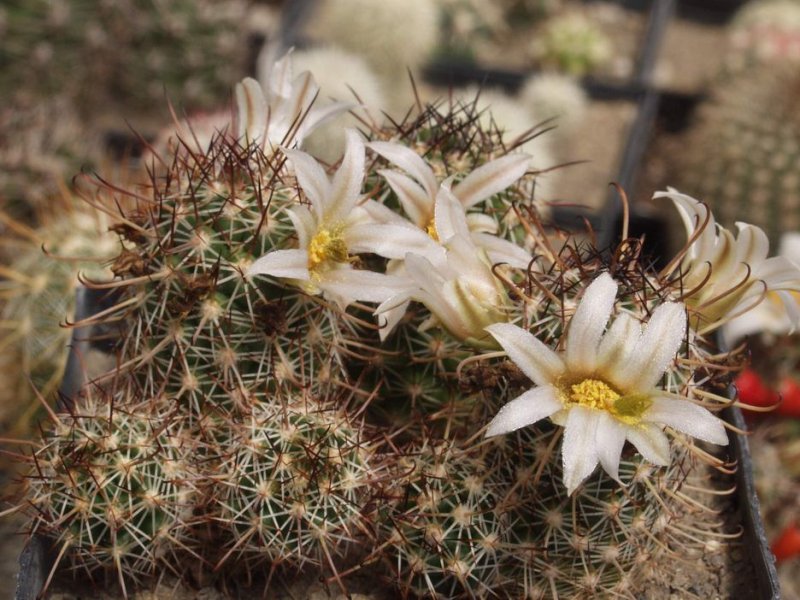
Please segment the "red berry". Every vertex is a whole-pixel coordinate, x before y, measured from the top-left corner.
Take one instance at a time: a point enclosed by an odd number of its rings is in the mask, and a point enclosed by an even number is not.
[[[745,404],[762,407],[771,406],[775,405],[779,400],[779,396],[766,385],[760,375],[751,369],[745,369],[736,378],[735,385],[738,391],[739,400]]]
[[[800,418],[800,384],[793,379],[789,378],[782,379],[779,389],[782,401],[777,410],[778,414],[791,417]]]
[[[797,523],[793,522],[784,529],[776,540],[772,544],[772,551],[778,562],[786,560],[800,554],[800,528],[797,527]]]

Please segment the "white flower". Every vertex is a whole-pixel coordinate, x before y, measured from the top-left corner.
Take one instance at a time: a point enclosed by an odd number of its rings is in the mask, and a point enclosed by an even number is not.
[[[611,477],[618,480],[620,455],[626,440],[630,441],[646,460],[658,465],[668,465],[670,458],[668,438],[661,428],[666,426],[704,441],[723,445],[728,443],[722,422],[706,409],[657,387],[659,381],[683,343],[686,324],[685,308],[680,304],[669,302],[658,306],[644,329],[635,317],[622,312],[605,332],[613,310],[618,286],[608,274],[602,274],[588,286],[569,324],[564,352],[556,353],[528,332],[512,324],[497,324],[487,327],[512,360],[537,386],[506,404],[489,424],[486,436],[493,436],[510,432],[548,417],[565,428],[562,446],[564,482],[570,494],[593,472],[598,462]]]
[[[695,313],[691,325],[704,333],[722,325],[727,321],[750,310],[772,291],[800,291],[800,268],[785,256],[767,258],[770,244],[765,233],[758,227],[740,221],[736,224],[739,231],[736,237],[729,231],[716,223],[708,206],[669,187],[668,192],[657,192],[653,198],[670,197],[678,210],[686,228],[688,238],[691,242],[675,268],[680,267],[682,273],[681,284],[686,304]],[[794,303],[789,294],[780,296],[789,305]]]
[[[774,334],[790,334],[795,331],[800,320],[800,306],[797,292],[780,291],[768,293],[766,299],[741,316],[734,318],[725,324],[721,331],[723,339],[727,347],[732,347],[738,340],[747,335],[760,332],[766,332]],[[782,236],[778,255],[786,258],[796,264],[800,264],[800,233],[790,232]]]
[[[460,209],[468,224],[468,235],[476,246],[485,250],[493,263],[503,262],[517,268],[526,268],[531,260],[530,254],[519,246],[496,236],[498,225],[494,218],[482,213],[466,213],[468,209],[505,189],[524,175],[531,163],[531,157],[524,154],[511,154],[491,161],[479,167],[451,188],[449,179],[440,185],[433,171],[419,155],[407,147],[392,142],[370,142],[368,147],[406,172],[409,176],[390,170],[379,171],[389,184],[411,221],[437,239],[444,242],[448,235],[439,231],[437,202],[441,196],[451,196],[458,200],[448,210]]]
[[[459,201],[446,189],[437,197],[436,210],[436,228],[439,236],[444,238],[443,254],[430,253],[426,255],[412,253],[406,254],[404,274],[408,282],[407,288],[378,307],[376,314],[386,318],[388,324],[380,330],[383,338],[391,331],[410,300],[415,300],[424,304],[432,313],[434,320],[427,322],[425,326],[440,323],[457,338],[478,346],[487,345],[486,325],[508,320],[505,308],[507,297],[499,279],[492,273],[492,264],[485,249],[478,247],[470,235],[465,217]]]
[[[296,174],[298,182],[311,206],[298,205],[287,211],[298,237],[298,248],[273,250],[254,262],[249,269],[248,275],[262,274],[290,280],[312,294],[320,293],[344,306],[356,301],[381,302],[401,291],[407,285],[400,279],[375,272],[353,269],[352,255],[360,253],[374,253],[387,258],[402,258],[409,252],[429,253],[434,242],[425,234],[411,225],[376,223],[372,216],[373,200],[359,201],[364,172],[364,146],[361,137],[353,130],[347,130],[345,154],[340,167],[331,182],[320,164],[307,154],[297,150],[284,150]]]
[[[274,151],[279,146],[290,147],[300,145],[305,137],[316,127],[353,107],[352,103],[336,102],[320,108],[312,107],[319,90],[311,73],[306,70],[293,79],[291,53],[287,53],[271,67],[264,90],[256,79],[246,78],[235,87],[238,138],[248,143],[256,143],[266,150]]]

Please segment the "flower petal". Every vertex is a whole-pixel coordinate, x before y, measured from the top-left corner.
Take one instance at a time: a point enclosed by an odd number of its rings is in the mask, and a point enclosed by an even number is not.
[[[296,249],[291,249],[287,250],[277,250],[270,252],[256,260],[248,269],[248,275],[269,275],[273,277],[303,280],[310,280],[310,275],[308,269],[308,262],[309,258],[306,250]]]
[[[426,228],[433,215],[434,197],[427,195],[423,188],[406,176],[391,170],[380,170],[379,172],[386,180],[397,197],[406,214],[418,227]]]
[[[593,472],[599,461],[596,444],[596,432],[601,412],[580,406],[575,406],[570,409],[565,425],[562,446],[563,472],[563,479],[569,496]]]
[[[326,173],[322,166],[310,155],[298,150],[287,149],[283,151],[293,167],[298,183],[311,204],[318,222],[322,222],[327,211],[328,198],[331,193],[331,186]]]
[[[556,390],[551,386],[543,386],[529,390],[503,406],[488,425],[485,436],[490,437],[510,432],[534,423],[564,408],[556,396]]]
[[[717,242],[717,230],[714,218],[707,206],[695,199],[672,188],[668,188],[667,192],[655,192],[653,199],[666,198],[672,200],[684,224],[687,234],[687,238],[691,238],[696,230],[708,219],[706,227],[692,245],[689,254],[690,258],[702,257],[704,260],[711,255]]]
[[[775,256],[764,261],[753,270],[752,277],[754,279],[764,281],[770,290],[789,290],[800,291],[800,269],[797,264],[786,257],[782,256]]]
[[[610,382],[620,387],[625,387],[624,382],[620,380],[620,365],[626,365],[632,355],[633,351],[641,336],[642,332],[641,323],[629,313],[622,313],[617,316],[603,336],[598,348],[598,370],[604,373]]]
[[[458,237],[462,239],[470,239],[470,234],[464,208],[446,185],[442,185],[437,194],[435,204],[435,228],[440,241],[445,244],[454,237]]]
[[[454,187],[453,193],[465,208],[469,208],[479,202],[505,189],[525,174],[531,164],[531,156],[524,154],[513,154],[496,159],[479,167],[473,171]]]
[[[326,209],[326,217],[332,221],[343,220],[347,218],[348,214],[358,201],[364,177],[365,161],[364,141],[355,129],[345,129],[346,144],[345,151],[342,161],[331,182],[331,190]]]
[[[540,386],[551,384],[556,379],[564,372],[565,366],[560,356],[554,352],[542,342],[530,333],[515,325],[507,323],[499,323],[488,326],[486,330],[495,338],[511,359],[533,382]]]
[[[608,413],[604,411],[600,411],[597,427],[596,436],[596,442],[597,452],[601,466],[614,480],[619,481],[619,465],[621,455],[626,438],[627,428]]]
[[[255,79],[246,78],[235,86],[237,125],[237,135],[239,139],[250,143],[258,141],[265,135],[268,111],[266,101],[261,86]]]
[[[406,280],[366,270],[356,270],[346,263],[342,263],[336,267],[322,273],[316,283],[323,292],[344,307],[355,301],[360,301],[380,303],[406,290],[408,285]]]
[[[298,241],[301,248],[307,248],[311,240],[316,233],[316,225],[314,217],[309,209],[303,205],[296,205],[291,209],[287,209],[286,212],[292,222],[293,226],[298,237]]]
[[[488,234],[497,235],[499,227],[495,218],[487,214],[472,212],[471,213],[467,213],[466,218],[469,230],[474,234],[478,232]]]
[[[659,427],[648,423],[642,423],[635,427],[629,427],[626,432],[627,438],[637,449],[642,456],[648,461],[656,465],[665,466],[670,464],[670,454],[669,441],[667,437]]]
[[[721,420],[706,409],[687,400],[680,400],[661,397],[654,397],[652,406],[643,414],[643,419],[649,422],[666,425],[680,432],[704,441],[720,445],[728,445],[728,437],[724,426]]]
[[[382,311],[380,306],[374,313],[378,316],[383,318],[379,320],[379,337],[381,342],[385,341],[406,314],[410,301],[406,300],[405,302]],[[382,304],[386,304],[387,301]]]
[[[618,285],[608,273],[604,273],[599,276],[587,287],[581,300],[570,322],[567,334],[566,361],[570,369],[579,373],[591,373],[597,367],[598,348],[600,340],[614,306]]]
[[[646,392],[652,389],[674,359],[683,342],[686,332],[686,313],[684,305],[680,303],[668,302],[657,307],[638,341],[633,348],[625,363],[620,363],[614,382],[628,390]]]
[[[398,259],[405,258],[406,254],[413,253],[426,256],[444,252],[444,249],[422,230],[411,225],[377,224],[372,223],[353,226],[346,229],[344,233],[345,241],[351,253],[373,253],[387,258]]]
[[[761,228],[742,222],[737,222],[736,225],[739,231],[736,238],[735,257],[735,262],[743,262],[755,267],[766,259],[769,252],[769,240],[766,234]]]
[[[338,116],[359,106],[359,105],[353,102],[346,102],[342,101],[328,104],[324,106],[315,106],[306,112],[306,116],[302,121],[295,136],[295,140],[297,144],[301,144],[304,138],[308,136],[313,130]]]
[[[404,170],[415,179],[422,187],[429,199],[435,196],[437,185],[435,175],[433,171],[418,154],[409,148],[400,144],[389,142],[375,141],[367,144],[367,147],[371,149],[396,166]]]
[[[358,208],[362,209],[367,218],[363,222],[373,222],[389,224],[398,224],[410,226],[415,226],[402,215],[386,206],[370,198],[368,198],[361,203]]]
[[[527,269],[532,259],[530,253],[518,245],[496,236],[484,233],[476,233],[472,232],[472,239],[477,246],[485,249],[492,264],[501,263],[507,264],[515,268],[523,269]]]

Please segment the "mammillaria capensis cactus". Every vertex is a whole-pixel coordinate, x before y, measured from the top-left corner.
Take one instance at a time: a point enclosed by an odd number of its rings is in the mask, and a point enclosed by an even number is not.
[[[81,507],[69,503],[76,480],[98,488],[90,474],[129,446],[122,431],[100,460],[74,461],[60,417],[36,454],[47,457],[50,472],[28,492],[34,527],[76,548],[98,548],[94,569],[111,568],[125,586],[149,569],[186,574],[180,557],[193,556],[198,570],[220,578],[286,575],[305,566],[347,589],[349,575],[360,570],[390,580],[404,595],[463,597],[633,594],[653,572],[667,577],[671,553],[718,549],[726,533],[696,495],[710,490],[704,470],[725,463],[700,442],[726,443],[725,429],[715,413],[732,401],[718,396],[734,361],[707,341],[691,298],[710,282],[687,283],[692,271],[653,272],[637,240],[625,240],[607,257],[589,243],[566,239],[561,249],[545,234],[535,195],[535,158],[505,147],[498,132],[486,132],[461,104],[445,115],[433,106],[408,122],[363,133],[348,130],[345,156],[329,169],[296,147],[310,78],[303,76],[300,89],[282,88],[283,97],[299,100],[273,112],[266,93],[252,79],[239,87],[238,139],[218,135],[205,153],[177,151],[153,171],[149,184],[132,189],[99,182],[95,201],[122,207],[116,230],[126,245],[113,262],[114,282],[88,284],[116,290],[120,303],[97,319],[114,321],[121,333],[117,370],[98,381],[104,394],[84,390],[73,412],[83,431],[132,430],[136,440],[170,436],[139,456],[143,465],[160,465],[180,448],[181,478],[192,492],[149,512],[147,492],[125,491],[126,510],[91,510],[92,526],[72,527]],[[140,553],[138,541],[113,545],[142,514],[161,531],[156,555]],[[757,251],[740,253],[756,273],[767,252],[759,242]],[[42,515],[35,507],[52,497],[64,499],[57,511]],[[800,282],[800,270],[787,264],[781,282]],[[122,496],[124,480],[91,505]],[[708,240],[698,233],[677,260]]]

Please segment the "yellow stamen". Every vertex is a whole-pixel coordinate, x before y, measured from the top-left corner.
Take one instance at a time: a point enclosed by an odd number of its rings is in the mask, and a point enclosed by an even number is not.
[[[568,403],[580,405],[589,408],[607,411],[620,421],[628,425],[635,425],[641,422],[642,416],[652,404],[652,400],[648,395],[636,394],[622,395],[604,382],[597,379],[588,378],[568,387],[570,391],[566,394]]]
[[[569,395],[569,402],[591,408],[607,410],[620,398],[619,394],[604,382],[596,379],[585,379],[579,383],[571,386],[571,392]]]
[[[434,240],[438,242],[439,238],[437,230],[435,224],[435,220],[431,219],[428,224],[425,228],[426,233]]]
[[[308,264],[309,270],[313,270],[321,264],[330,260],[337,262],[346,262],[348,259],[348,249],[341,235],[341,231],[322,228],[316,234],[310,242],[308,250],[309,260]]]

